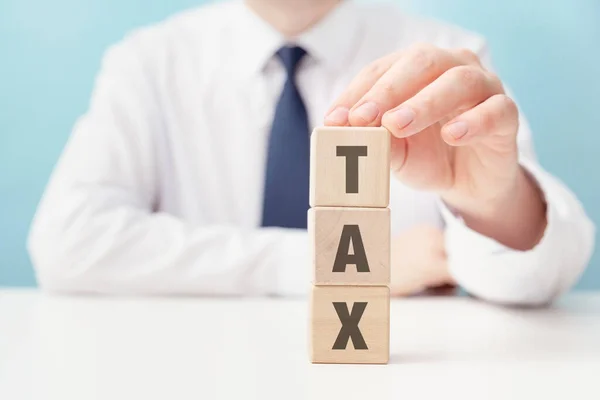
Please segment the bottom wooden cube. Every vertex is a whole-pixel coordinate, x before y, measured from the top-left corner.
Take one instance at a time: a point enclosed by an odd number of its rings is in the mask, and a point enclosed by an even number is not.
[[[390,300],[389,288],[384,286],[314,286],[311,293],[309,334],[310,338],[309,351],[311,363],[333,363],[386,364],[389,360]]]

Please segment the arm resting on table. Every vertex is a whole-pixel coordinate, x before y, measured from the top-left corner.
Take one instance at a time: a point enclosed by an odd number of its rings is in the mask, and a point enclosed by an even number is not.
[[[156,52],[149,51],[152,41],[144,41],[141,35],[135,35],[108,51],[96,83],[89,110],[78,122],[54,171],[33,222],[28,245],[41,287],[48,290],[64,292],[150,294],[256,294],[291,295],[304,293],[308,286],[308,240],[306,232],[280,229],[245,229],[234,226],[216,225],[197,226],[167,213],[156,212],[159,165],[156,159],[156,137],[164,126],[155,83],[157,73],[151,70],[157,63],[151,59]]]

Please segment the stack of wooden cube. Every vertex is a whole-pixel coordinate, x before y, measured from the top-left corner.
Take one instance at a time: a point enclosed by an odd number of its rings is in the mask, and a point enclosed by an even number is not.
[[[390,133],[383,128],[325,127],[316,129],[311,136],[311,170],[310,209],[308,215],[308,227],[312,254],[313,282],[310,305],[310,358],[313,363],[362,363],[385,364],[389,361],[390,277],[390,212],[389,207]]]

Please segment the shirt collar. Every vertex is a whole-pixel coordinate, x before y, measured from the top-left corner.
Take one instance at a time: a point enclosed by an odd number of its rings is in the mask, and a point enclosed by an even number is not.
[[[308,30],[296,38],[288,40],[265,21],[244,4],[240,7],[241,13],[237,26],[242,39],[240,40],[241,46],[239,50],[240,61],[239,66],[244,74],[253,75],[262,71],[266,64],[281,47],[287,44],[302,46],[313,60],[335,71],[342,69],[351,57],[356,46],[356,42],[360,34],[360,21],[359,14],[352,0],[344,0],[333,10],[320,21]]]
[[[361,28],[359,14],[352,0],[344,0],[333,10],[318,23],[297,38],[296,43],[304,48],[313,59],[331,69],[335,72],[343,69],[354,54],[354,50],[358,47],[357,42],[361,32]]]

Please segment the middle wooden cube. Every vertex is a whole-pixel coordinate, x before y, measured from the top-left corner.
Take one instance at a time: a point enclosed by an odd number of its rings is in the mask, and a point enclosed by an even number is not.
[[[310,242],[310,247],[314,273],[313,280],[313,285],[350,285],[387,286],[390,282],[390,210],[386,208],[360,208],[316,207],[309,210],[308,215],[308,227]]]

